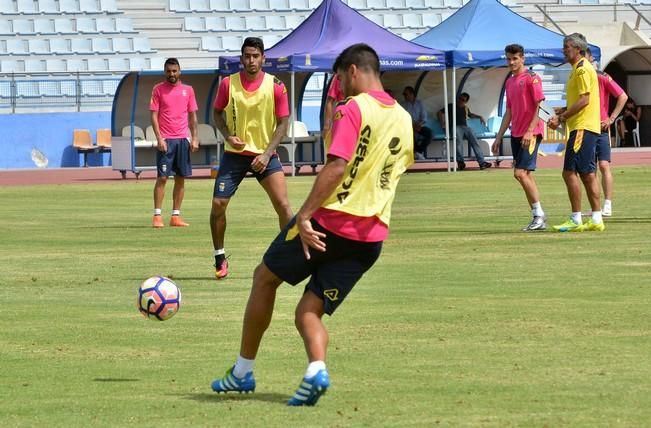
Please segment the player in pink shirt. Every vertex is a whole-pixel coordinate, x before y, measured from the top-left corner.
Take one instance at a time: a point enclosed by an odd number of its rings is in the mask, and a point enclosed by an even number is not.
[[[164,227],[161,211],[167,181],[169,176],[174,176],[173,208],[169,226],[183,227],[189,225],[180,217],[180,211],[184,196],[184,178],[192,175],[192,169],[190,153],[198,150],[199,144],[197,126],[197,104],[193,88],[189,85],[182,83],[180,79],[181,71],[177,58],[168,58],[164,65],[165,81],[154,86],[151,97],[150,106],[152,127],[157,139],[157,178],[154,189],[154,213],[151,225],[156,228]],[[188,141],[188,127],[191,135],[192,143]]]
[[[532,212],[532,220],[522,231],[546,230],[545,215],[540,200],[539,193],[533,173],[536,168],[536,162],[539,146],[542,139],[544,127],[543,121],[538,117],[538,107],[545,98],[543,93],[541,80],[539,76],[525,68],[524,48],[517,44],[512,44],[505,47],[506,61],[511,73],[505,84],[507,101],[506,111],[492,147],[493,153],[498,153],[502,142],[503,135],[511,123],[511,144],[514,161],[514,177],[519,182],[523,189]]]
[[[627,95],[617,83],[606,73],[598,71],[597,74],[599,84],[600,100],[600,116],[602,132],[597,140],[596,149],[596,155],[598,166],[602,176],[602,185],[605,199],[602,211],[602,215],[608,217],[612,216],[612,207],[613,177],[610,168],[611,156],[610,133],[610,128],[624,107],[628,99]],[[611,95],[617,99],[615,107],[610,115],[608,113]],[[598,69],[589,47],[586,51],[586,58]]]
[[[335,74],[331,80],[331,81],[327,95],[324,111],[323,127],[322,134],[325,138],[326,135],[332,128],[335,106],[338,102],[343,101],[345,97],[340,84],[339,78]]]

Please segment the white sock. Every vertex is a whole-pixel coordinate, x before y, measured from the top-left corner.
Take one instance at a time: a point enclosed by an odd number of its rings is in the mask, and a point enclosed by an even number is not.
[[[238,356],[234,367],[232,372],[235,377],[239,378],[243,378],[247,373],[252,372],[254,367],[255,361],[254,359],[246,359],[240,356]]]
[[[161,215],[161,213],[162,213],[160,208],[155,208],[154,211],[154,215]]]
[[[325,370],[326,366],[324,361],[316,361],[309,363],[309,364],[306,371],[305,378],[311,378],[315,376],[320,370]]]
[[[571,219],[577,224],[582,224],[582,213],[580,212],[573,212],[571,215]]]
[[[535,217],[544,217],[544,211],[543,211],[541,203],[539,201],[532,204],[532,215]]]
[[[593,211],[592,214],[592,221],[594,224],[598,224],[602,222],[602,212],[600,211]]]
[[[220,248],[222,249],[218,249],[214,250],[214,256],[218,256],[219,255],[225,254],[225,252],[224,248]]]
[[[180,215],[180,210],[172,210],[172,214],[173,216],[177,216]]]
[[[608,199],[605,199],[604,204],[604,208],[612,208],[612,201]]]

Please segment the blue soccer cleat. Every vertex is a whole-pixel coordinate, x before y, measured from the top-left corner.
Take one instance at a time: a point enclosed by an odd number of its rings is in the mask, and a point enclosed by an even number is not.
[[[305,378],[304,379],[292,398],[286,403],[290,406],[314,406],[322,395],[325,394],[330,384],[329,376],[326,370],[319,370],[316,375],[309,379]]]
[[[255,391],[256,383],[252,372],[247,373],[243,378],[236,377],[233,373],[233,367],[232,369],[227,370],[223,378],[214,380],[211,384],[212,390],[218,393],[234,392],[247,393]]]

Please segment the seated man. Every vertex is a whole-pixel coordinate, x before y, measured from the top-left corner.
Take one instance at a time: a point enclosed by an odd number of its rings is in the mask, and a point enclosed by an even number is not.
[[[470,98],[469,94],[464,92],[458,97],[456,108],[456,121],[457,147],[456,151],[457,155],[458,169],[463,171],[466,166],[464,159],[462,147],[463,147],[462,141],[466,139],[475,155],[476,159],[481,170],[492,167],[490,163],[485,161],[483,153],[475,135],[467,123],[467,118],[478,118],[484,125],[485,123],[483,116],[472,113],[467,106],[467,104]],[[445,109],[441,109],[438,113],[438,119],[443,129],[446,127],[445,114]],[[450,126],[450,131],[452,128],[452,115],[447,119]],[[448,110],[452,111],[452,104],[448,104]],[[449,136],[452,137],[451,131]]]
[[[414,157],[420,160],[425,159],[427,146],[432,140],[433,133],[431,129],[425,125],[427,118],[427,113],[424,106],[421,101],[416,99],[415,88],[408,86],[403,89],[403,95],[405,100],[403,106],[411,116],[414,133]]]

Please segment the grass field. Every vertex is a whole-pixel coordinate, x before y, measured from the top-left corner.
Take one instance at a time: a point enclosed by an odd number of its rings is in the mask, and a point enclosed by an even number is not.
[[[650,426],[651,422],[651,168],[631,167],[616,169],[615,214],[604,233],[521,233],[530,216],[524,198],[509,170],[457,173],[417,173],[404,176],[393,209],[392,232],[377,265],[366,275],[334,317],[325,320],[332,336],[328,364],[333,386],[315,408],[288,408],[284,404],[299,383],[306,364],[302,343],[293,326],[293,310],[303,288],[283,286],[255,368],[259,388],[254,395],[215,395],[208,385],[231,365],[238,351],[242,315],[255,265],[277,231],[276,217],[264,193],[254,180],[246,179],[228,210],[227,253],[231,254],[232,275],[222,283],[214,281],[208,219],[212,181],[189,180],[183,212],[191,228],[152,230],[150,223],[152,181],[0,188],[3,218],[0,227],[0,426],[57,426],[356,427],[507,426],[540,427]],[[143,278],[159,274],[173,277],[183,290],[184,305],[173,319],[163,323],[145,320],[135,309],[136,290]],[[550,224],[563,222],[570,210],[559,170],[540,170],[537,177]],[[297,210],[310,188],[313,177],[289,178],[292,207]],[[167,217],[170,210],[171,185],[163,209]]]

